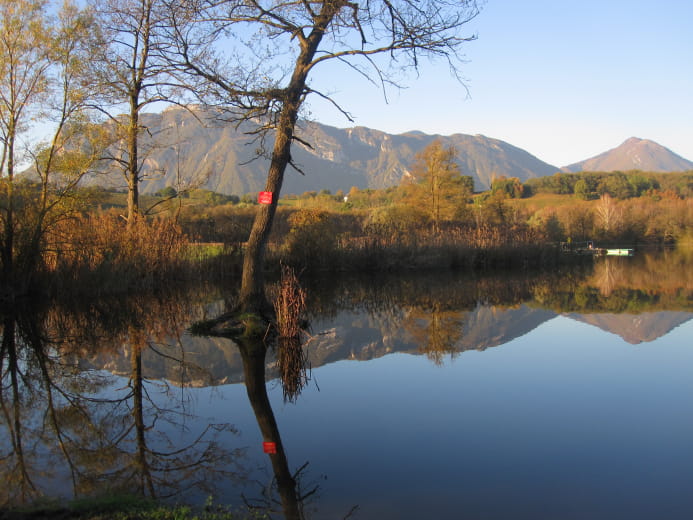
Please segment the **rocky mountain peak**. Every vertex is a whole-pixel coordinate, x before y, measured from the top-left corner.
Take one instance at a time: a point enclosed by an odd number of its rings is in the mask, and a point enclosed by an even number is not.
[[[693,170],[693,162],[683,158],[667,148],[653,141],[636,137],[630,137],[617,147],[586,160],[566,166],[562,170],[568,172],[591,171],[626,171],[633,170],[667,172],[685,171]]]

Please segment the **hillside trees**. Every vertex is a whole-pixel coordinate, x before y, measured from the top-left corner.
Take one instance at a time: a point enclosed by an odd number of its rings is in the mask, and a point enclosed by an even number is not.
[[[574,193],[577,198],[584,200],[588,200],[591,198],[593,190],[588,180],[583,178],[579,180],[575,183],[574,189]]]
[[[286,2],[225,0],[202,2],[194,0],[171,0],[171,11],[175,16],[172,34],[177,44],[177,60],[180,71],[201,78],[205,84],[216,88],[210,92],[215,103],[235,111],[238,119],[253,119],[262,123],[262,131],[273,131],[274,139],[265,190],[273,194],[271,202],[260,206],[248,241],[243,269],[240,307],[247,311],[261,311],[268,306],[264,294],[262,270],[266,247],[287,166],[299,167],[292,161],[291,148],[294,141],[303,142],[295,131],[300,110],[307,97],[312,94],[328,100],[348,118],[348,114],[328,94],[314,89],[308,79],[323,65],[336,62],[354,70],[383,88],[394,83],[398,72],[404,69],[417,69],[422,57],[437,57],[447,60],[454,75],[460,67],[459,53],[461,45],[472,38],[461,36],[463,25],[478,13],[474,0],[451,2],[444,0],[379,0],[363,3],[345,0],[291,1]],[[225,53],[221,44],[229,39],[238,41],[231,51]]]
[[[613,197],[621,200],[634,197],[639,197],[655,190],[673,190],[681,196],[686,196],[691,192],[685,188],[685,180],[691,176],[684,173],[671,173],[630,171],[626,172],[615,171],[607,172],[556,173],[552,176],[529,179],[525,184],[526,191],[533,193],[575,194],[576,197],[585,200],[597,199],[606,192]]]
[[[508,178],[505,176],[501,176],[501,177],[493,179],[490,190],[492,194],[501,193],[510,198],[522,198],[524,193],[524,188],[519,178],[515,177]]]
[[[0,248],[3,280],[6,289],[11,286],[13,291],[23,291],[30,282],[31,275],[38,264],[48,231],[63,215],[75,186],[97,158],[102,136],[89,122],[89,74],[86,66],[97,42],[90,11],[80,9],[66,1],[53,18],[49,13],[49,4],[41,0],[1,0],[0,6],[0,143],[2,147],[0,159],[0,220],[2,224]],[[48,141],[32,150],[28,143],[36,139],[32,133],[43,124],[48,125],[53,135]],[[34,179],[38,178],[39,183],[17,178],[18,168],[26,169],[30,157],[33,163]],[[22,137],[30,141],[20,145]]]

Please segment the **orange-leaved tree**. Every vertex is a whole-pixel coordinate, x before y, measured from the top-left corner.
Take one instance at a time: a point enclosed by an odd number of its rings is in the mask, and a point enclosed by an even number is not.
[[[407,197],[409,204],[422,208],[427,215],[432,226],[434,233],[439,233],[441,229],[441,223],[452,218],[459,205],[464,204],[472,189],[467,181],[468,177],[461,176],[459,167],[456,161],[457,151],[453,145],[444,146],[440,140],[435,140],[416,155],[409,172],[412,183]]]

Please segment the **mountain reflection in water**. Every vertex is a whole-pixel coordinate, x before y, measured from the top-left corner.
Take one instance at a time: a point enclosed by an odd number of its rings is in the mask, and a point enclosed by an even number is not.
[[[224,310],[224,291],[208,287],[117,302],[100,301],[3,310],[1,367],[0,472],[8,484],[0,492],[3,505],[27,502],[42,496],[81,496],[114,489],[199,503],[208,495],[239,507],[258,506],[287,518],[414,518],[435,514],[463,518],[506,518],[508,513],[498,502],[515,506],[514,517],[550,518],[546,511],[580,511],[576,485],[563,471],[550,482],[554,464],[576,463],[581,474],[592,474],[595,451],[614,464],[623,463],[614,453],[647,458],[642,467],[665,472],[669,465],[652,462],[651,457],[668,460],[669,452],[646,453],[647,446],[620,447],[607,454],[591,427],[609,407],[609,367],[629,366],[628,353],[614,354],[614,349],[676,337],[669,333],[693,319],[693,262],[684,253],[594,259],[594,263],[562,272],[470,278],[451,273],[307,281],[310,327],[303,344],[310,381],[295,404],[286,402],[287,379],[282,393],[275,345],[240,344],[228,338],[191,336],[186,330],[191,323]],[[544,372],[535,372],[561,344],[574,343],[592,356],[606,356],[601,365],[581,375],[599,382],[572,395]],[[560,450],[544,460],[546,475],[527,481],[533,462],[525,457],[540,453],[529,432],[541,426],[554,433],[544,448]],[[584,507],[618,518],[623,508],[618,499],[580,487]],[[692,505],[673,492],[683,475],[693,477],[693,452],[686,455],[691,465],[665,478],[672,510],[693,513]],[[521,377],[526,372],[539,380],[514,412],[507,404],[535,383]],[[494,357],[456,359],[464,353],[503,346]],[[567,424],[581,416],[582,437],[554,423],[562,417]],[[453,463],[459,484],[447,483],[454,469],[443,461],[460,452],[466,464]],[[629,434],[627,446],[639,437],[602,422],[610,437]],[[688,420],[669,433],[662,422],[659,433],[670,440],[676,429],[693,434]],[[662,510],[664,490],[640,508]],[[273,442],[275,453],[262,454],[260,442]],[[632,390],[635,386],[614,376],[613,383]],[[665,347],[689,360],[676,343]],[[508,403],[497,401],[496,392],[508,392]],[[625,428],[637,418],[623,411]],[[638,364],[650,383],[662,384]],[[659,397],[671,403],[680,395],[664,394]],[[577,351],[561,352],[581,363]],[[348,360],[372,360],[370,364],[342,363]],[[553,400],[562,394],[565,401],[559,409]],[[572,451],[566,447],[574,442],[586,445]],[[652,488],[651,480],[632,484]],[[654,365],[665,365],[668,358],[656,359]],[[515,416],[523,408],[530,418]],[[413,484],[400,480],[407,473]],[[439,443],[452,443],[446,452]],[[485,372],[490,380],[477,380]]]

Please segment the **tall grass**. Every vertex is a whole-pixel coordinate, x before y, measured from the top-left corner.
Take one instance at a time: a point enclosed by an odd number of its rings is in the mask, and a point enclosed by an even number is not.
[[[172,220],[158,219],[147,221],[141,218],[128,227],[123,219],[112,213],[84,216],[67,221],[57,227],[50,237],[53,246],[45,256],[45,266],[54,284],[62,285],[65,290],[69,284],[86,284],[95,292],[117,292],[134,288],[150,289],[182,275],[186,267],[184,252],[188,242],[178,226]]]
[[[222,281],[240,279],[243,259],[243,244],[188,242],[183,254],[183,258],[188,270],[188,276],[198,280]]]
[[[364,219],[361,226],[338,234],[324,224],[313,232],[308,228],[301,231],[302,240],[296,240],[297,233],[290,233],[283,242],[275,246],[273,262],[281,262],[310,271],[388,271],[430,269],[454,269],[475,270],[504,267],[509,268],[521,267],[526,268],[554,265],[559,260],[558,249],[549,244],[542,233],[526,224],[500,225],[483,224],[478,226],[466,224],[448,224],[438,233],[431,233],[420,225],[403,227],[400,221],[395,225],[369,222]]]

